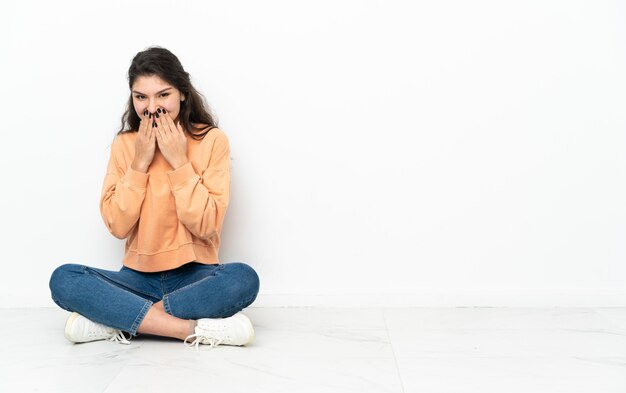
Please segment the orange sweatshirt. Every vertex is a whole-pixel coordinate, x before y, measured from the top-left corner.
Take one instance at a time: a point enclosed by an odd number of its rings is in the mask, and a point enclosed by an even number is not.
[[[146,174],[130,168],[135,154],[136,132],[126,132],[116,136],[111,146],[111,153],[103,185],[100,201],[100,212],[106,226],[110,233],[117,238],[126,240],[123,264],[129,268],[145,272],[155,272],[172,269],[192,261],[208,264],[220,263],[218,257],[221,229],[229,201],[230,187],[230,151],[227,136],[218,128],[212,128],[200,142],[187,135],[189,162],[174,171],[158,148]]]

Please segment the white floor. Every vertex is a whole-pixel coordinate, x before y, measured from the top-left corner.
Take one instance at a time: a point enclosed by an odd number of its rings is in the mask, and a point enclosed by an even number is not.
[[[0,340],[0,392],[246,392],[301,392],[499,392],[567,392],[626,392],[626,308],[369,308],[251,308],[243,310],[255,325],[256,339],[249,347],[219,346],[215,348],[201,346],[199,353],[176,340],[156,337],[136,337],[130,346],[104,341],[72,345],[63,338],[63,326],[68,313],[58,308],[18,309],[1,309]]]

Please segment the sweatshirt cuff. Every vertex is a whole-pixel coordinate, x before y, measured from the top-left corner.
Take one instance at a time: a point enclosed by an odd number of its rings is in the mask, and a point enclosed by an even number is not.
[[[187,162],[187,163],[176,169],[172,171],[166,172],[171,189],[173,190],[179,187],[186,182],[195,177],[199,178],[199,175],[197,175],[190,161]]]
[[[138,171],[132,169],[131,165],[129,165],[127,170],[122,179],[131,186],[138,188],[145,189],[147,188],[147,184],[149,176],[149,174]]]

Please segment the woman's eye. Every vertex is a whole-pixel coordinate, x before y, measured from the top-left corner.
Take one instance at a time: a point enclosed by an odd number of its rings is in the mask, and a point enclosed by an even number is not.
[[[138,96],[134,96],[138,99],[142,99],[145,97],[141,95],[136,95]],[[165,97],[169,95],[169,93],[165,93],[161,94],[161,96]]]

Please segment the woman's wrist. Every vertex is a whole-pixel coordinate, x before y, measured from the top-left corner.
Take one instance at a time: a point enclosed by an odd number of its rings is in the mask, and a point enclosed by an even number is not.
[[[131,165],[131,168],[136,171],[144,173],[147,173],[148,167],[148,165],[143,164],[133,161]]]

